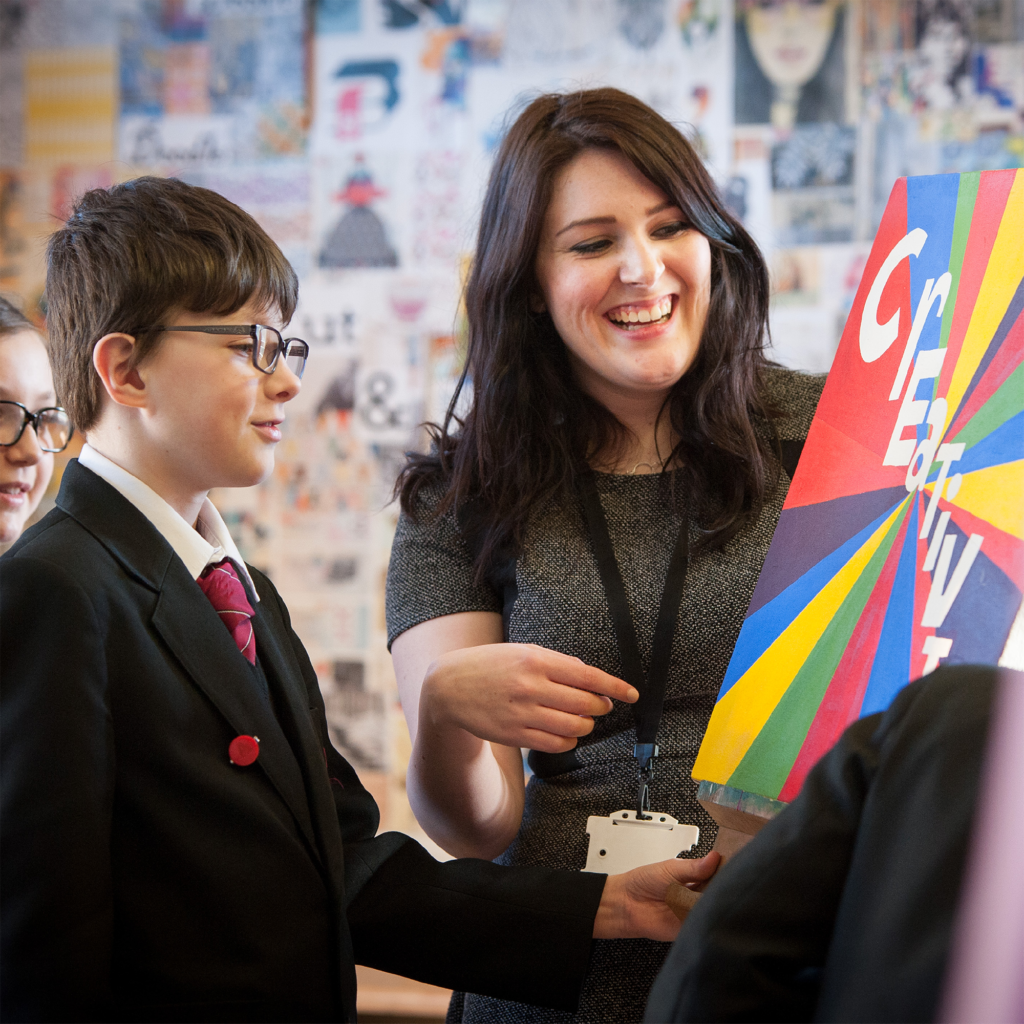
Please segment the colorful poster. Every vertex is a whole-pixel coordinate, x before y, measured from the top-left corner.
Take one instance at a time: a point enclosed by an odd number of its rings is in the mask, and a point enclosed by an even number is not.
[[[109,47],[62,47],[27,51],[24,61],[24,156],[27,162],[98,163],[111,160],[114,153],[114,115],[116,95],[116,53]]]
[[[120,23],[120,159],[134,166],[166,166],[182,167],[303,155],[306,139],[304,28],[302,0],[257,0],[243,5],[229,0],[207,0],[202,5],[146,1],[126,7]]]
[[[183,180],[218,192],[250,213],[281,248],[301,279],[308,274],[310,267],[309,243],[311,230],[311,178],[309,161],[298,158],[235,164],[184,167],[176,175]]]
[[[762,3],[738,0],[735,26],[736,124],[769,124],[781,131],[791,130],[798,123],[839,123],[847,118],[845,58],[848,9],[843,0],[828,0],[812,5],[799,5],[778,0]]]
[[[788,801],[796,797],[809,770],[851,721],[887,707],[902,687],[943,663],[1000,663],[1024,593],[1024,237],[1024,169],[900,179],[896,182],[876,237],[792,485],[693,771],[694,778],[760,797]]]

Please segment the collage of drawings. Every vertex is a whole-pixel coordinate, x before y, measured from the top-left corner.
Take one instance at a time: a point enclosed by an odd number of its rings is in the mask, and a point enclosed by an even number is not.
[[[315,0],[1,0],[0,16],[0,290],[43,316],[43,241],[79,193],[144,173],[171,174],[222,193],[255,215],[296,267],[303,288],[292,332],[311,341],[313,357],[271,480],[253,491],[219,496],[248,558],[271,573],[294,612],[295,625],[317,664],[338,746],[375,780],[392,825],[403,828],[404,733],[384,642],[383,581],[395,518],[389,492],[405,449],[423,442],[418,423],[442,416],[460,366],[460,289],[473,246],[473,224],[491,158],[510,116],[541,91],[608,84],[626,88],[684,127],[715,174],[728,204],[767,252],[773,277],[772,327],[776,359],[811,371],[828,368],[892,183],[899,176],[1024,165],[1024,4],[1009,0]]]

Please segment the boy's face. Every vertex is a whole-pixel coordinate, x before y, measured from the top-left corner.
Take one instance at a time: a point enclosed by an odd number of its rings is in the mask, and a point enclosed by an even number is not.
[[[252,366],[252,339],[247,335],[218,335],[168,331],[162,337],[156,349],[137,368],[148,395],[144,415],[150,437],[157,442],[164,465],[176,487],[198,493],[217,487],[246,487],[260,482],[273,471],[275,446],[280,439],[285,404],[298,394],[301,383],[280,358],[273,374],[265,374]],[[229,316],[171,311],[163,322],[173,326],[245,325],[259,323],[281,328],[280,318],[251,302]]]

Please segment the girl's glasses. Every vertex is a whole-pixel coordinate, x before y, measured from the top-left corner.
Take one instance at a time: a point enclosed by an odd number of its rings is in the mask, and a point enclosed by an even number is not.
[[[31,423],[36,433],[40,447],[44,452],[57,453],[67,447],[73,433],[73,427],[68,413],[62,407],[48,407],[40,409],[33,413],[22,404],[14,401],[0,400],[0,446],[5,447],[13,446],[19,442],[27,425]]]

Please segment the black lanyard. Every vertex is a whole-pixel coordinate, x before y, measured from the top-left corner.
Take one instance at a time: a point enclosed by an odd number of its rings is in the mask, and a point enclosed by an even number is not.
[[[669,564],[660,604],[653,642],[649,671],[644,675],[634,624],[629,609],[623,581],[614,552],[605,516],[592,471],[588,469],[581,474],[581,490],[588,531],[597,561],[615,632],[625,680],[638,690],[640,698],[633,706],[636,735],[634,754],[638,763],[637,817],[644,820],[650,807],[649,789],[653,776],[654,759],[658,756],[658,748],[655,742],[663,709],[675,630],[688,566],[689,548],[689,519],[684,516]]]

